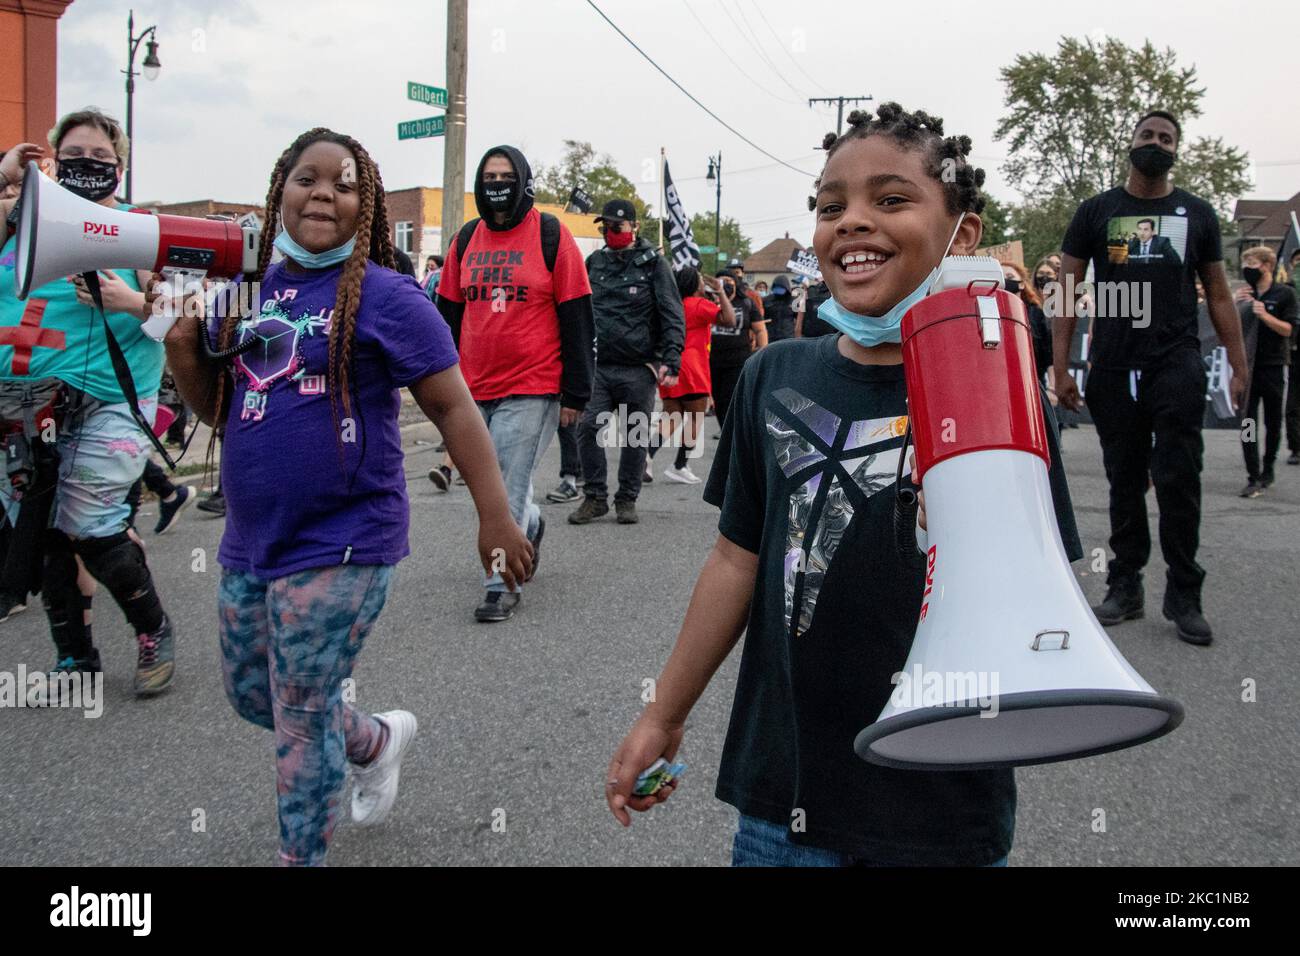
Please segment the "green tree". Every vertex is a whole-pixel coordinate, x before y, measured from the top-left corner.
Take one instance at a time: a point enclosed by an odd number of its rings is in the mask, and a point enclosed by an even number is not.
[[[1008,237],[1022,241],[1026,267],[1032,270],[1037,261],[1050,252],[1059,250],[1066,230],[1079,202],[1069,193],[1062,190],[1056,193],[1017,205],[1008,207],[1007,229]]]
[[[983,225],[983,231],[981,241],[982,246],[1000,245],[1008,241],[1012,238],[1008,231],[1010,209],[994,197],[986,195],[986,201],[984,209],[980,215]]]
[[[726,256],[720,261],[716,255],[702,254],[703,265],[709,269],[709,274],[726,264],[732,258],[738,258],[742,261],[750,255],[752,251],[750,238],[744,235],[738,222],[730,217],[722,217],[720,221],[720,238],[717,244],[720,251],[725,252]],[[697,213],[691,217],[691,230],[697,244],[702,246],[715,244],[715,222],[713,213]]]
[[[574,187],[581,186],[593,199],[595,212],[612,199],[630,200],[636,210],[638,221],[644,225],[643,233],[657,240],[657,223],[653,234],[648,230],[651,207],[640,198],[633,183],[617,169],[611,156],[607,154],[597,155],[591,143],[565,139],[565,150],[560,162],[550,166],[540,164],[534,175],[535,199],[540,202],[562,205],[567,203]]]
[[[1165,109],[1184,121],[1200,115],[1205,89],[1199,85],[1195,67],[1179,67],[1173,49],[1158,50],[1148,41],[1135,49],[1112,37],[1101,41],[1061,37],[1055,55],[1022,54],[1000,72],[1009,111],[1000,119],[994,137],[1008,143],[1010,156],[1001,168],[1008,181],[1025,195],[1026,201],[1013,218],[1046,228],[1046,214],[1055,214],[1062,204],[1075,204],[1125,180],[1135,122],[1150,109]],[[1249,187],[1247,155],[1214,137],[1180,143],[1173,181],[1209,201],[1225,218],[1234,199]],[[1068,213],[1056,223],[1060,230],[1050,248],[1058,246],[1069,219]]]

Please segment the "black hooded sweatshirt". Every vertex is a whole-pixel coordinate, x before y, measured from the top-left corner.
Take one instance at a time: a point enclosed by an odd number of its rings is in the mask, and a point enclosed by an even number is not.
[[[534,183],[531,168],[523,154],[512,146],[502,145],[488,150],[481,159],[474,178],[474,191],[476,206],[481,218],[475,231],[486,229],[498,232],[508,232],[519,227],[534,207]],[[590,398],[594,371],[592,297],[588,294],[555,305],[561,340],[561,404],[567,408],[583,409]],[[513,206],[503,223],[498,224],[487,198],[483,176],[487,161],[498,154],[507,158],[515,170],[517,185]],[[435,303],[449,325],[458,348],[465,305],[438,294]],[[449,258],[460,254],[455,239],[446,253]]]

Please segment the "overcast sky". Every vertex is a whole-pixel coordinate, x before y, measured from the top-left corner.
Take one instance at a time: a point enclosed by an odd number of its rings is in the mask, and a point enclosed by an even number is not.
[[[949,132],[969,134],[994,196],[1017,199],[997,171],[1006,147],[991,137],[1004,105],[997,71],[1021,52],[1053,50],[1060,35],[1112,35],[1133,46],[1147,39],[1178,51],[1179,65],[1195,65],[1206,92],[1203,115],[1185,124],[1185,136],[1217,135],[1248,152],[1255,163],[1253,197],[1281,199],[1300,191],[1300,137],[1295,66],[1300,57],[1300,5],[1271,3],[1251,16],[1218,0],[1155,4],[1125,2],[972,4],[969,0],[882,3],[829,0],[595,0],[600,7],[677,81],[746,137],[809,175],[782,168],[723,128],[652,68],[582,0],[469,0],[468,165],[471,173],[484,149],[503,141],[519,145],[535,164],[556,162],[566,139],[585,140],[607,153],[655,206],[658,149],[664,147],[688,213],[713,211],[713,184],[705,181],[708,154],[723,151],[722,214],[736,216],[757,246],[786,232],[808,244],[812,219],[804,204],[821,158],[814,147],[835,124],[833,107],[808,108],[807,96],[868,95],[941,114]],[[388,189],[442,184],[443,139],[397,141],[396,123],[441,112],[406,99],[407,80],[445,86],[445,2],[423,0],[257,0],[76,0],[59,23],[59,111],[95,104],[123,118],[127,11],[134,5],[137,28],[157,24],[162,70],[156,82],[136,81],[134,199],[263,201],[273,161],[297,133],[319,124],[352,134],[377,158]]]

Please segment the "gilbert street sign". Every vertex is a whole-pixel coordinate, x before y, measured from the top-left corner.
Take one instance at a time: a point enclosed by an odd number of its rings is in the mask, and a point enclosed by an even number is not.
[[[446,89],[423,84],[408,80],[407,87],[408,99],[436,107],[446,108],[448,100],[448,93]]]
[[[398,123],[398,141],[413,139],[442,136],[445,131],[445,119],[442,115]]]

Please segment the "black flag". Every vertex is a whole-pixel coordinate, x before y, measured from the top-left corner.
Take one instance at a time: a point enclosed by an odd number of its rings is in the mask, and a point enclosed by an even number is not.
[[[589,213],[593,207],[593,202],[590,196],[579,186],[575,186],[569,199],[568,205],[579,212],[583,214]]]
[[[684,211],[679,197],[670,176],[666,159],[663,168],[666,213],[669,226],[669,239],[673,269],[677,270],[687,265],[699,267],[701,263],[700,252],[692,234],[689,220]]]

